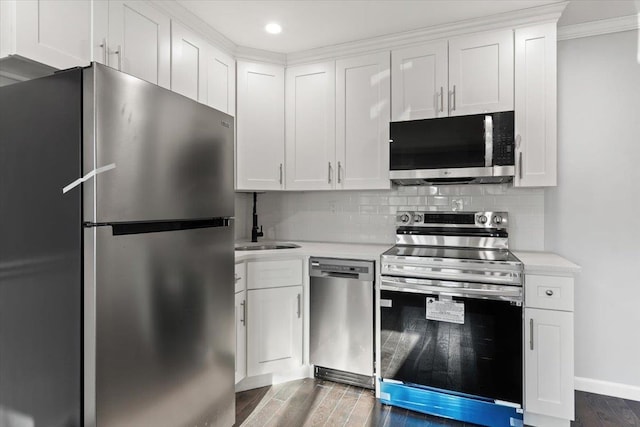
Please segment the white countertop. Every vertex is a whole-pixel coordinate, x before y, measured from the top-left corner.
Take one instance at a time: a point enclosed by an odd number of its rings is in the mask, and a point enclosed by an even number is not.
[[[554,253],[548,252],[518,251],[512,251],[515,256],[523,262],[525,274],[548,274],[571,275],[575,274],[581,271],[581,267]]]
[[[267,258],[271,259],[288,258],[295,256],[305,257],[309,256],[356,259],[379,261],[381,254],[394,245],[392,244],[359,244],[324,242],[288,241],[277,241],[277,243],[295,243],[301,248],[289,249],[235,251],[235,261],[242,261]],[[523,262],[525,274],[549,274],[572,275],[581,271],[581,267],[554,253],[548,252],[518,251],[512,251],[516,257]],[[274,243],[274,241],[262,240],[255,245]],[[235,245],[252,244],[245,241],[238,241]]]
[[[301,248],[289,249],[256,250],[244,251],[235,251],[235,261],[242,261],[261,258],[268,258],[272,259],[283,258],[294,256],[309,256],[341,258],[380,261],[380,255],[394,245],[370,244],[332,243],[322,242],[288,241],[277,241],[277,243],[295,243]],[[273,241],[262,240],[255,245],[274,243]],[[251,242],[236,242],[236,245],[246,244],[251,246]]]

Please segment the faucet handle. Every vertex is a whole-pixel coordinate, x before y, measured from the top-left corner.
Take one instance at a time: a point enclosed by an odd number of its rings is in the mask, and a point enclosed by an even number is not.
[[[258,235],[259,237],[263,237],[264,235],[263,231],[263,227],[261,224],[260,228],[260,232],[259,230]]]

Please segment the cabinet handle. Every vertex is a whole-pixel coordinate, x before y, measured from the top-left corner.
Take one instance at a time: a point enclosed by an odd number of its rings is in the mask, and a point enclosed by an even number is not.
[[[530,350],[533,350],[534,348],[534,333],[533,318],[531,318],[530,321]]]
[[[244,299],[241,303],[242,309],[242,317],[240,320],[243,325],[246,325],[246,303]]]
[[[103,37],[102,42],[99,46],[103,49],[103,59],[102,63],[105,65],[107,65],[107,47],[106,38],[104,38]]]
[[[453,85],[452,94],[452,104],[451,111],[454,111],[456,108],[456,87],[457,86]]]
[[[441,86],[440,91],[440,112],[443,112],[443,103],[444,105],[443,98],[443,86]]]
[[[332,180],[332,171],[331,162],[328,162],[328,183],[330,184]]]
[[[283,182],[283,165],[284,164],[280,163],[279,168],[279,182],[281,186]]]
[[[300,318],[301,316],[301,294],[297,294],[297,317]]]
[[[548,296],[553,296],[554,293],[553,290],[549,289],[545,291],[545,294]]]
[[[114,53],[117,55],[118,59],[118,70],[121,71],[122,71],[122,58],[121,49],[121,45],[118,45],[117,49]]]
[[[341,175],[342,168],[341,163],[342,162],[338,161],[338,183],[341,183],[342,180]]]
[[[518,160],[519,166],[519,170],[518,174],[519,176],[519,180],[522,180],[523,174],[523,158],[522,151],[520,151],[519,154],[519,162]]]

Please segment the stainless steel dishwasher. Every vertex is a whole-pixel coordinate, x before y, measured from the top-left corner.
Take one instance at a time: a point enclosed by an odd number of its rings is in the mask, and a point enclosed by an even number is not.
[[[374,264],[368,261],[324,258],[311,258],[309,270],[310,274],[310,361],[315,367],[315,377],[370,388],[374,388]]]

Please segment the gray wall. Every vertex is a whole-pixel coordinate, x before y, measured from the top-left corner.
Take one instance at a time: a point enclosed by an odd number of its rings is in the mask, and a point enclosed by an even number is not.
[[[558,187],[545,190],[545,247],[581,265],[583,269],[576,282],[575,297],[575,376],[640,386],[640,230],[638,226],[640,219],[640,72],[637,30],[620,33],[563,41],[558,43],[558,139]]]

